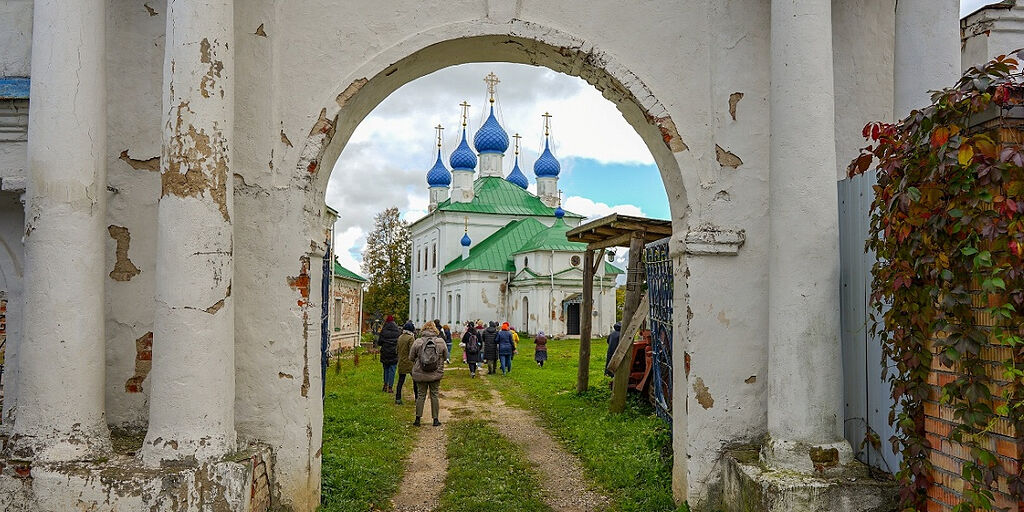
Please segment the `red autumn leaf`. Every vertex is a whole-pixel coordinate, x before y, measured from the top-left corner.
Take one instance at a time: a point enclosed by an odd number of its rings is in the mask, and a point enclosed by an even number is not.
[[[946,127],[939,127],[933,131],[931,139],[931,144],[933,148],[937,148],[947,143],[949,139],[950,135],[950,130]]]

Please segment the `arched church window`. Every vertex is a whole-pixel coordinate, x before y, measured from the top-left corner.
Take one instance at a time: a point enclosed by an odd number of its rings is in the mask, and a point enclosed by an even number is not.
[[[529,259],[528,257],[524,257],[523,264],[524,268],[528,267],[529,265]]]
[[[433,245],[432,254],[432,268],[436,269],[437,265],[437,248],[436,244]]]

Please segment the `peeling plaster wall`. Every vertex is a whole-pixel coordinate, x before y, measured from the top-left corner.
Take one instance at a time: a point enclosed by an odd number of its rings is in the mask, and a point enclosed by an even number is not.
[[[113,428],[144,430],[148,419],[149,379],[134,382],[137,371],[137,341],[153,331],[157,222],[156,207],[160,192],[159,156],[161,151],[161,84],[163,77],[164,32],[166,23],[163,3],[155,2],[154,15],[140,2],[133,0],[111,0],[108,7],[107,62],[108,98],[112,105],[108,110],[107,155],[107,220],[108,230],[122,228],[129,240],[126,256],[138,271],[137,275],[105,278],[107,351],[106,408],[108,422]],[[106,243],[105,273],[118,270],[117,240],[112,233]],[[138,392],[128,392],[129,384],[136,384]]]
[[[962,51],[961,69],[965,70],[973,66],[978,66],[999,55],[1022,48],[1022,39],[1021,34],[1024,29],[1024,7],[1019,1],[1010,6],[991,6],[980,9],[961,21]]]

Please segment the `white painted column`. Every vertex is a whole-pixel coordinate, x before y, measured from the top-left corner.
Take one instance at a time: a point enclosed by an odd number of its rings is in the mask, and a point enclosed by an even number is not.
[[[231,164],[234,115],[233,76],[233,0],[170,0],[168,4],[164,72],[164,128],[161,163],[162,191],[159,199],[156,275],[156,304],[149,423],[141,458],[148,464],[194,457],[201,461],[218,457],[235,449],[234,410],[234,310],[231,289],[233,273],[232,234],[233,194]]]
[[[838,202],[835,175],[836,170],[831,0],[771,0],[771,85],[770,108],[771,147],[769,187],[770,215],[769,296],[769,370],[768,427],[771,439],[761,456],[769,465],[802,471],[813,471],[812,453],[820,462],[822,454],[828,460],[824,465],[846,463],[852,458],[852,450],[842,435],[842,376],[839,316]]]
[[[894,116],[897,120],[907,116],[911,110],[931,104],[929,90],[937,90],[954,85],[960,76],[960,35],[959,0],[899,0],[896,5],[894,69]]]
[[[106,163],[105,0],[38,0],[34,3],[31,68],[32,78],[29,104],[27,210],[25,230],[25,285],[24,337],[18,351],[18,409],[13,430],[14,456],[46,461],[77,460],[110,448],[104,409],[105,349],[104,286]]]

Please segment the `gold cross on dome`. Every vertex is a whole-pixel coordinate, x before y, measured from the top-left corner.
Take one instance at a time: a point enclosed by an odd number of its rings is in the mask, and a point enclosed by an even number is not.
[[[497,85],[500,81],[497,76],[492,71],[483,79],[487,85],[487,89],[489,94],[489,101],[493,104]]]
[[[549,136],[550,130],[550,120],[552,116],[550,113],[546,112],[541,116],[544,118],[544,134],[545,136]]]
[[[467,126],[468,110],[471,105],[464,100],[460,105],[462,108],[462,126],[465,127]]]
[[[434,128],[437,132],[437,144],[438,148],[441,148],[442,144],[442,132],[444,128],[441,124],[439,124]]]
[[[520,143],[520,139],[523,138],[517,133],[516,132],[513,136],[514,142],[514,154],[517,155],[519,154]]]
[[[468,216],[464,216],[465,228],[465,232],[468,233]]]

